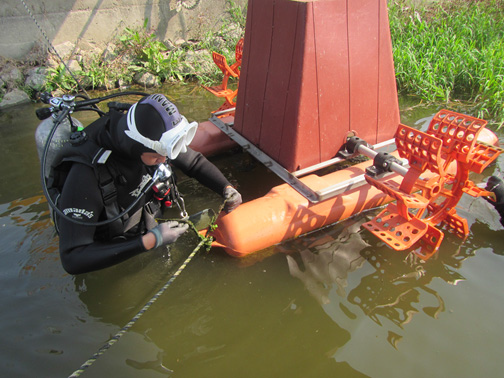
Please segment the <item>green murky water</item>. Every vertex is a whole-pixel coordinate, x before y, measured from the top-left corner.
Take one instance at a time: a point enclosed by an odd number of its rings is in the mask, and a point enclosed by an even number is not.
[[[472,234],[464,242],[447,233],[438,256],[424,263],[392,251],[358,226],[377,212],[364,214],[261,253],[260,258],[234,259],[218,249],[196,256],[177,279],[121,338],[82,373],[82,377],[361,377],[447,377],[502,376],[504,368],[502,354],[504,299],[503,281],[504,273],[504,232],[493,209],[484,200],[463,196],[457,211],[468,220]],[[34,114],[36,104],[0,112],[1,175],[0,204],[1,259],[0,274],[1,299],[0,328],[2,334],[0,368],[4,377],[65,377],[75,371],[127,323],[171,277],[181,257],[190,252],[197,242],[190,236],[184,238],[171,253],[144,254],[112,268],[75,277],[67,275],[60,266],[57,239],[52,229],[40,185],[38,160],[33,135],[38,122]],[[227,175],[238,181],[245,199],[269,189],[266,170],[244,154],[222,156],[213,160]],[[218,107],[220,102],[196,87],[164,88],[189,119],[205,120],[210,110]],[[221,199],[190,181],[180,184],[192,212],[210,206],[217,209]],[[409,110],[402,104],[403,123],[420,126],[438,110],[426,107]],[[503,157],[476,179],[483,180],[502,171]]]

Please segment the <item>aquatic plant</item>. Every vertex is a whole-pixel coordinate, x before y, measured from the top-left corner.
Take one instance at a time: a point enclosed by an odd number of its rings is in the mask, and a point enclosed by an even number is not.
[[[131,63],[130,69],[134,71],[139,71],[144,70],[158,76],[162,79],[166,78],[168,72],[170,72],[170,60],[167,56],[168,48],[164,43],[158,40],[154,33],[147,29],[148,19],[146,19],[142,28],[137,29],[125,28],[125,33],[118,38],[121,44],[118,50],[119,54],[124,55],[126,52],[133,59]]]
[[[49,67],[47,70],[47,77],[48,81],[45,90],[52,92],[58,89],[64,91],[68,92],[72,92],[76,90],[77,84],[74,79],[67,70],[64,64],[62,63],[54,68]]]
[[[406,0],[389,1],[389,14],[397,82],[399,93],[407,95],[415,95],[428,102],[440,102],[448,104],[454,101],[463,102],[477,117],[484,118],[501,127],[504,123],[504,0],[467,1],[459,0],[414,3]]]

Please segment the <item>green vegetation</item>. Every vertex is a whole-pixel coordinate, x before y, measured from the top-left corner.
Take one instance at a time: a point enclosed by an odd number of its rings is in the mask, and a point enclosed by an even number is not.
[[[504,123],[504,0],[491,0],[469,1],[465,0],[439,1],[413,6],[412,1],[398,0],[390,0],[389,5],[389,13],[398,90],[403,95],[415,95],[428,102],[442,102],[448,104],[454,101],[463,102],[477,116],[488,120],[501,127]]]
[[[203,84],[208,84],[220,79],[222,73],[212,61],[212,51],[216,51],[226,56],[227,60],[232,63],[235,59],[235,46],[239,39],[243,37],[245,22],[245,14],[243,9],[231,0],[227,0],[226,7],[220,29],[216,32],[209,32],[198,41],[190,41],[177,46],[158,40],[153,30],[147,29],[148,21],[146,19],[143,28],[126,28],[123,34],[117,40],[109,44],[109,48],[104,52],[80,61],[80,70],[72,70],[77,79],[85,89],[111,89],[132,84],[135,78],[146,73],[153,75],[158,85],[166,81],[176,81],[195,80]],[[55,69],[49,69],[49,81],[46,89],[50,91],[61,90],[66,92],[78,90],[78,85],[62,64]]]

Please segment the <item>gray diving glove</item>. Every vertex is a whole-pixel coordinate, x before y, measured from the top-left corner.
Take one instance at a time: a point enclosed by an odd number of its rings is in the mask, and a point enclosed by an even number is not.
[[[185,232],[186,232],[189,227],[188,223],[183,223],[175,221],[167,221],[169,222],[162,223],[158,225],[154,228],[148,231],[154,234],[156,239],[156,243],[155,248],[156,248],[162,245],[173,243]]]
[[[229,213],[237,208],[242,202],[242,197],[240,193],[234,188],[230,186],[227,186],[224,190],[223,194],[225,202],[224,209],[227,213]]]

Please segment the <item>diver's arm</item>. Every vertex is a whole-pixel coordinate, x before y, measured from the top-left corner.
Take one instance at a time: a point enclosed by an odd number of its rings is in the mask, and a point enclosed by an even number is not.
[[[180,169],[189,176],[198,180],[202,184],[222,196],[225,187],[232,186],[219,169],[213,164],[205,158],[202,154],[187,147],[187,152],[181,154],[174,160],[172,162],[174,166]]]
[[[100,269],[111,266],[144,252],[151,246],[147,239],[155,237],[150,232],[142,237],[146,239],[145,246],[141,236],[125,240],[120,239],[116,241],[94,241],[96,227],[77,224],[60,217],[58,220],[60,244],[60,254],[63,267],[69,274],[78,274]],[[85,165],[75,163],[72,168],[66,181],[58,204],[60,209],[82,220],[88,220],[96,223],[104,207],[96,177],[92,168]]]
[[[89,245],[85,246],[76,247],[70,250],[65,251],[60,249],[60,254],[63,267],[69,273],[74,275],[102,269],[119,263],[137,255],[146,250],[143,246],[141,241],[141,237],[137,237],[129,240],[113,242],[95,242]]]

